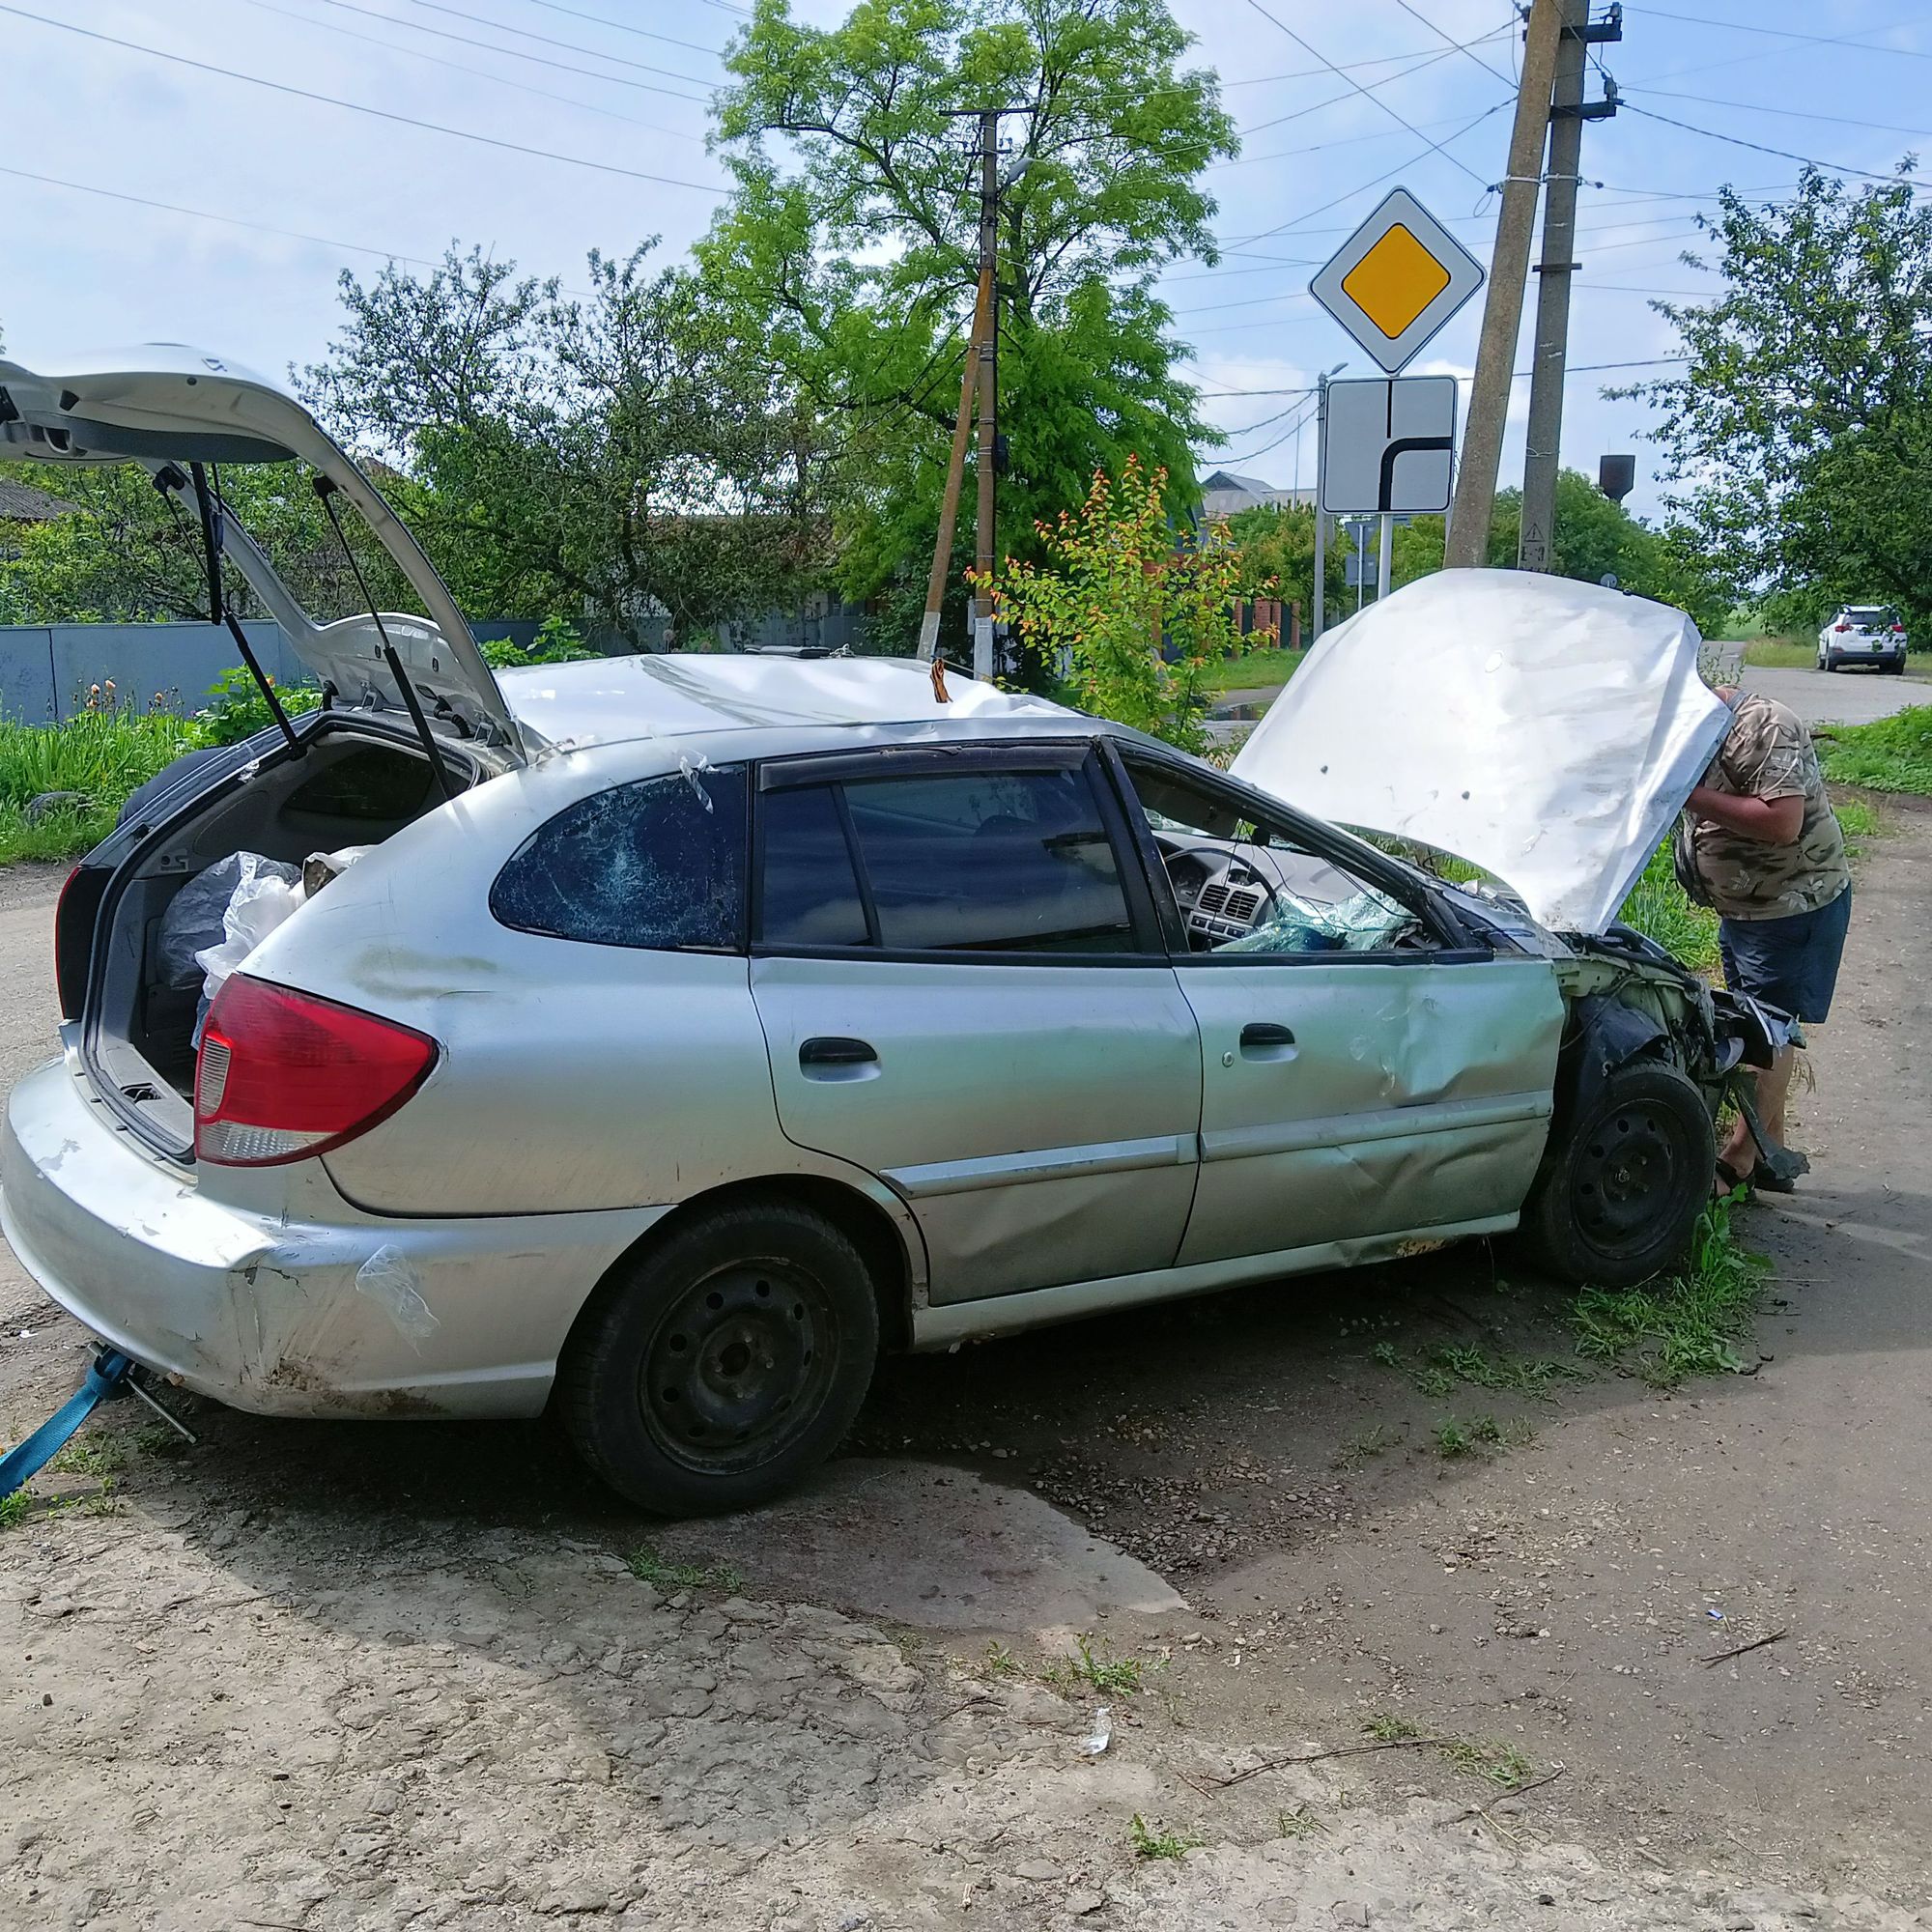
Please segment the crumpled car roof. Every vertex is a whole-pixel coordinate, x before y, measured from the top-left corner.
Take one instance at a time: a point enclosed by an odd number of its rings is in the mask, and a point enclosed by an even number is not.
[[[568,747],[754,726],[903,724],[1021,717],[1059,717],[1080,726],[1088,722],[1046,699],[1004,692],[994,685],[952,674],[946,681],[950,702],[939,702],[924,663],[876,658],[803,658],[776,654],[675,653],[635,655],[499,670],[498,685],[511,711],[552,744]]]
[[[1730,713],[1697,674],[1699,632],[1683,611],[1595,585],[1539,573],[1459,569],[1422,578],[1324,634],[1237,754],[1232,770],[1248,782],[1330,822],[1422,842],[1478,865],[1516,891],[1534,919],[1554,930],[1599,932],[1608,925],[1724,737]]]

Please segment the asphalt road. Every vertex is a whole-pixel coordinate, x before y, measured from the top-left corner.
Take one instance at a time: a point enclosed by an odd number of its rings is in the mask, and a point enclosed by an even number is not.
[[[1857,724],[1888,717],[1911,705],[1932,703],[1932,684],[1912,674],[1902,677],[1862,669],[1828,673],[1815,670],[1747,667],[1742,675],[1745,687],[1786,704],[1807,723]]]

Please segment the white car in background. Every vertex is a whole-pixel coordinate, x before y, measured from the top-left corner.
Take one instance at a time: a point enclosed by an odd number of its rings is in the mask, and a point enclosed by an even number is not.
[[[1909,639],[1905,627],[1890,606],[1868,605],[1841,607],[1818,634],[1817,668],[1830,672],[1851,664],[1870,665],[1893,674],[1903,674]]]

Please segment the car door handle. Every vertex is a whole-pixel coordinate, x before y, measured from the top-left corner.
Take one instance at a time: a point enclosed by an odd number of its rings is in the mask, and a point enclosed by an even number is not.
[[[822,1079],[862,1078],[879,1070],[877,1050],[867,1040],[846,1037],[814,1037],[804,1041],[798,1050],[800,1067],[808,1076]]]
[[[1269,1063],[1292,1061],[1296,1058],[1298,1050],[1293,1030],[1285,1025],[1269,1022],[1253,1022],[1244,1026],[1239,1037],[1240,1055],[1244,1061]]]

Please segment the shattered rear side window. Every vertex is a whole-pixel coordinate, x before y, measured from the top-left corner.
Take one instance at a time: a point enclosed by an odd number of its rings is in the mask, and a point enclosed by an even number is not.
[[[696,767],[592,795],[564,810],[527,838],[501,870],[491,892],[491,913],[506,926],[581,942],[644,949],[696,948],[735,951],[743,946],[748,789],[744,768]]]

